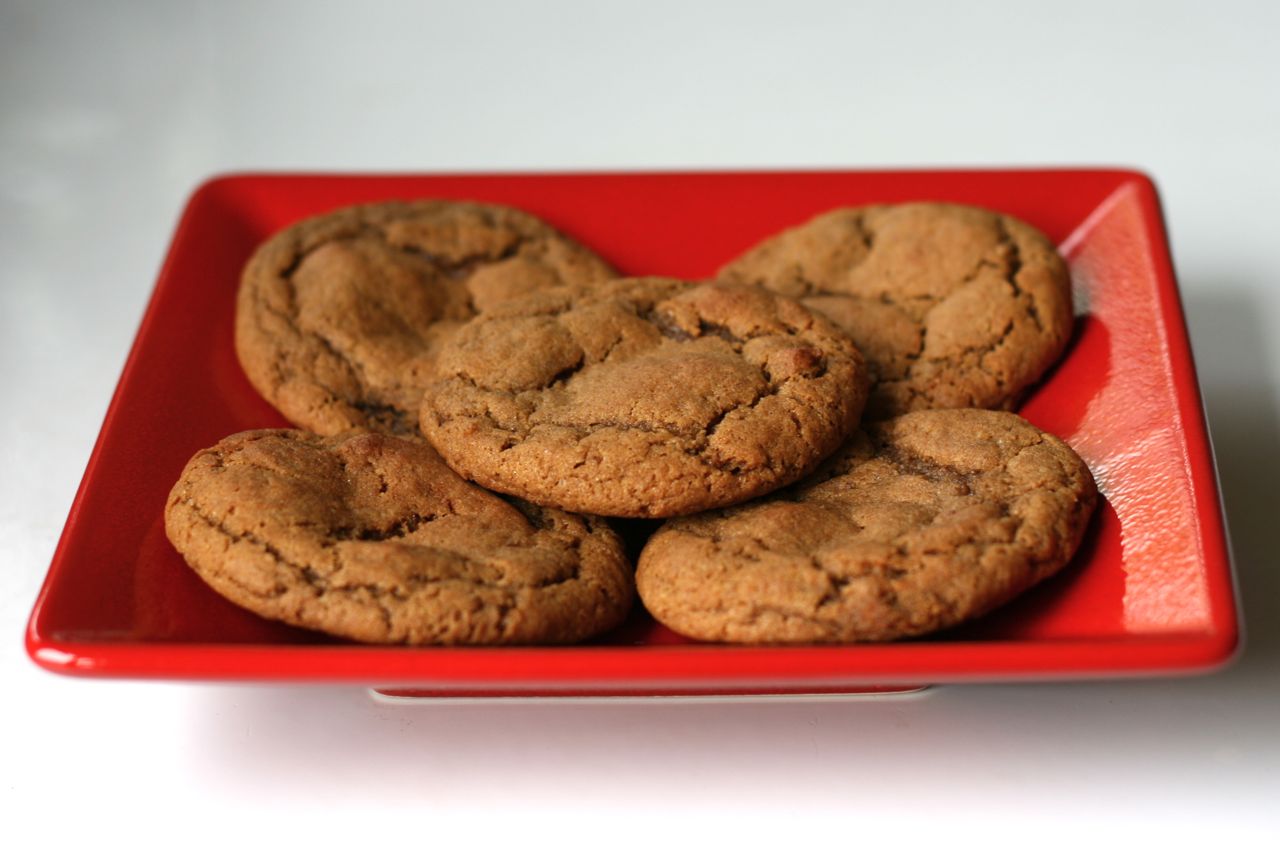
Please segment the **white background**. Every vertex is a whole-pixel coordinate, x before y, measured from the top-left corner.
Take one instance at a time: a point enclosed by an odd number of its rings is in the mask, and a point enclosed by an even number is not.
[[[637,1],[616,4],[2,3],[0,21],[0,837],[55,850],[123,842],[135,849],[320,848],[382,845],[626,849],[865,847],[1078,846],[1200,847],[1239,840],[1246,850],[1280,834],[1280,589],[1272,547],[1277,507],[1280,298],[1280,6],[1269,3],[789,3],[775,5]],[[357,689],[77,681],[43,673],[25,658],[21,635],[186,194],[212,172],[245,169],[405,171],[990,164],[1131,165],[1151,172],[1161,188],[1220,466],[1249,634],[1248,652],[1226,673],[1188,680],[941,688],[912,699],[869,701],[383,707]]]

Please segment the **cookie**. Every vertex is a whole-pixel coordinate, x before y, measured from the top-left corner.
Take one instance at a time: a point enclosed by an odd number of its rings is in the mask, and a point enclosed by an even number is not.
[[[421,644],[501,644],[573,642],[606,630],[625,618],[633,598],[633,580],[620,540],[604,522],[497,497],[459,479],[425,443],[374,433],[327,437],[291,430],[265,430],[236,434],[192,457],[170,495],[165,514],[167,536],[193,569],[218,593],[261,616],[365,642]]]
[[[642,601],[655,618],[681,634],[704,640],[753,643],[885,641],[939,630],[987,612],[1062,568],[1077,550],[1097,498],[1090,470],[1066,444],[1011,413],[980,410],[919,411],[865,427],[809,478],[790,489],[743,506],[667,522],[646,545],[639,558],[637,584]]]
[[[799,479],[837,447],[856,425],[866,395],[866,370],[857,349],[835,327],[792,301],[760,289],[653,278],[621,279],[591,291],[562,289],[507,303],[472,321],[439,350],[439,381],[429,386],[423,400],[421,430],[457,472],[489,488],[571,511],[633,517],[666,517],[739,502]]]
[[[253,386],[294,424],[327,436],[362,427],[404,436],[415,436],[419,401],[437,348],[454,330],[491,304],[545,287],[588,283],[614,276],[607,263],[528,213],[500,206],[449,201],[383,202],[348,208],[297,223],[272,237],[255,252],[244,270],[238,298],[235,330],[236,352]]]
[[[721,270],[721,280],[757,284],[796,299],[833,320],[851,336],[869,362],[873,383],[866,416],[880,418],[922,409],[967,407],[1011,409],[1063,352],[1072,330],[1071,290],[1067,267],[1050,242],[1034,228],[1010,216],[970,207],[935,202],[832,210],[764,241]]]

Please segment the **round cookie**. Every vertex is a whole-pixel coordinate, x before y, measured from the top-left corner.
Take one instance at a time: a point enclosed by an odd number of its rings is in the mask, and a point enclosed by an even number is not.
[[[441,349],[438,360],[439,379],[423,397],[421,430],[457,472],[489,488],[567,510],[630,517],[667,517],[745,500],[796,480],[836,449],[856,425],[866,396],[866,371],[856,348],[834,326],[791,301],[757,288],[642,278],[618,280],[590,291],[562,289],[507,303],[474,320]]]
[[[1013,217],[973,207],[936,203],[836,209],[766,240],[720,270],[721,280],[762,285],[798,300],[831,319],[851,336],[869,362],[873,383],[866,416],[880,418],[920,409],[969,407],[1009,409],[1063,352],[1073,327],[1068,268],[1051,243],[1038,231]]]
[[[293,430],[265,430],[236,434],[192,457],[170,495],[165,514],[167,536],[193,569],[217,592],[239,605],[265,617],[366,642],[422,644],[572,643],[613,627],[626,616],[633,598],[633,579],[619,539],[605,522],[498,498],[458,478],[426,444],[372,432],[328,438]]]
[[[933,632],[986,612],[1060,569],[1076,551],[1096,502],[1096,488],[1088,468],[1066,444],[1011,413],[971,409],[916,412],[865,427],[813,475],[792,488],[746,505],[668,522],[648,541],[638,560],[637,585],[643,603],[657,620],[682,634],[703,640],[756,643],[881,641]]]
[[[294,424],[328,436],[358,427],[415,437],[418,405],[437,348],[457,328],[491,304],[545,287],[601,281],[615,275],[605,262],[528,213],[501,206],[451,201],[384,202],[347,208],[300,222],[274,235],[255,252],[244,270],[238,298],[235,331],[236,353],[253,386]]]

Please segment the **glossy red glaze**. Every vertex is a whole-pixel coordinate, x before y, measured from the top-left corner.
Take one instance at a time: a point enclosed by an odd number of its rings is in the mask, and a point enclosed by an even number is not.
[[[1211,452],[1155,189],[1147,176],[1123,170],[972,171],[398,176],[243,175],[216,178],[195,191],[184,213],[29,624],[26,646],[36,663],[58,672],[81,675],[337,681],[417,687],[429,695],[763,692],[825,691],[927,682],[1124,676],[1202,671],[1227,662],[1238,644],[1236,604]],[[1077,330],[1067,357],[1028,399],[1021,413],[1074,445],[1095,472],[1105,498],[1077,560],[1058,576],[988,617],[947,633],[896,644],[819,647],[734,647],[692,643],[653,623],[639,608],[627,625],[589,645],[569,648],[455,649],[358,646],[260,619],[220,599],[196,578],[165,540],[161,515],[167,492],[190,455],[239,429],[286,425],[246,382],[231,348],[234,296],[241,267],[259,240],[299,218],[358,201],[446,196],[512,204],[528,209],[593,247],[626,273],[702,277],[768,234],[835,206],[926,199],[976,204],[1009,212],[1038,226],[1061,245],[1071,264],[1079,306]]]

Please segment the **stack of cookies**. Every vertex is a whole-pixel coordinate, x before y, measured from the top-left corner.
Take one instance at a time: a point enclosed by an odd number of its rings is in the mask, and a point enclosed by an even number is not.
[[[605,261],[527,213],[493,205],[427,200],[353,207],[295,224],[261,246],[246,267],[237,305],[236,350],[251,383],[299,429],[241,432],[195,455],[172,491],[166,512],[168,538],[213,590],[263,616],[367,642],[469,644],[567,643],[587,639],[622,622],[638,595],[651,616],[686,637],[729,642],[855,642],[917,636],[987,612],[1064,566],[1078,546],[1097,496],[1089,470],[1067,445],[1007,411],[1064,351],[1073,319],[1064,261],[1038,231],[1006,215],[956,205],[914,204],[836,210],[767,240],[723,268],[714,282],[618,277]],[[667,519],[643,543],[635,570],[608,518]]]

